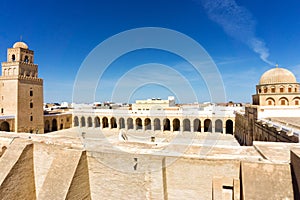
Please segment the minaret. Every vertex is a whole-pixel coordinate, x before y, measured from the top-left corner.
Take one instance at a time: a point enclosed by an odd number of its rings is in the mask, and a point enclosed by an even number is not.
[[[14,116],[15,118],[14,125],[11,125],[10,130],[12,131],[19,132],[44,133],[43,104],[43,80],[38,77],[38,65],[34,63],[34,51],[30,50],[25,42],[16,42],[13,46],[13,48],[8,48],[7,53],[7,62],[2,62],[2,75],[0,78],[0,116]]]

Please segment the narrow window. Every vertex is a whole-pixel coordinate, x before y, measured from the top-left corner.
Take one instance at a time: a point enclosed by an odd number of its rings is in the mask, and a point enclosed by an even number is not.
[[[26,54],[24,61],[26,63],[30,62],[29,61],[28,56]]]
[[[264,93],[267,93],[268,89],[266,88],[264,88]]]
[[[268,102],[268,105],[272,105],[272,101],[270,99]]]
[[[285,100],[281,100],[281,105],[285,105]]]
[[[297,92],[297,88],[295,88],[295,92]]]
[[[258,93],[261,93],[261,89],[260,90],[259,88]]]
[[[295,105],[299,105],[299,101],[297,99],[295,102]]]
[[[288,88],[288,92],[291,93],[292,92],[292,88]]]
[[[34,103],[30,102],[30,108],[33,108],[33,104]]]
[[[30,116],[30,121],[33,121],[33,116]]]
[[[12,57],[12,61],[15,61],[15,55],[13,53]]]
[[[4,113],[4,109],[2,107],[1,109],[1,113],[3,114]]]
[[[284,89],[283,91],[284,88],[280,88],[280,93],[283,93]]]
[[[30,90],[30,96],[33,96],[33,92],[34,91]]]
[[[275,93],[275,88],[272,88],[271,91],[273,93]]]

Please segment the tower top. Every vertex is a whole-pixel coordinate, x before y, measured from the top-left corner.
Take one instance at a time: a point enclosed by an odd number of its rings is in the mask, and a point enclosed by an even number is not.
[[[19,48],[28,49],[28,45],[26,43],[19,41],[21,42],[16,42],[13,46],[13,48]]]

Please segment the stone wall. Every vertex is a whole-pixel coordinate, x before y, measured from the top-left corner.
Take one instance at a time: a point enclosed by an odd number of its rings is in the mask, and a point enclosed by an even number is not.
[[[166,154],[152,149],[152,154],[143,154],[143,148],[150,148],[146,146],[137,148],[131,153],[115,149],[99,148],[98,153],[96,150],[85,152],[80,145],[70,146],[70,142],[78,144],[78,138],[54,137],[45,135],[19,134],[21,138],[16,138],[7,134],[6,138],[0,138],[1,155],[0,160],[0,199],[165,199],[194,199],[217,200],[222,199],[226,200],[253,199],[293,199],[299,197],[300,166],[299,149],[293,149],[291,156],[291,162],[279,162],[268,160],[268,156],[255,157],[247,156],[255,151],[255,147],[239,147],[247,149],[248,154],[235,157],[221,156],[231,151],[237,151],[229,146],[216,148],[208,157],[199,157],[189,154],[176,155],[172,153]],[[280,151],[278,147],[274,150]],[[260,152],[262,155],[265,150]]]
[[[252,200],[279,199],[293,200],[294,198],[293,190],[291,173],[289,164],[282,164],[262,163],[242,162],[241,167],[242,192],[242,199]]]
[[[296,143],[299,141],[298,137],[294,136],[295,135],[289,136],[287,132],[283,130],[279,131],[274,127],[272,125],[268,125],[267,123],[259,121],[257,116],[258,108],[257,106],[246,106],[245,109],[245,113],[236,113],[235,124],[235,131],[234,133],[235,137],[241,145],[245,145],[249,146],[253,145],[253,141],[258,141],[281,142],[285,142]]]
[[[291,154],[291,165],[293,181],[293,186],[295,199],[300,199],[300,149],[298,148],[296,149],[292,149]]]

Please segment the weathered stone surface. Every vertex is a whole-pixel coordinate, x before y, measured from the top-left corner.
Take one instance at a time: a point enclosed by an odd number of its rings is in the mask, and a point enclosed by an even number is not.
[[[92,194],[92,199],[163,199],[162,172],[161,173],[162,165],[162,157],[158,156],[140,155],[135,155],[123,153],[99,153],[93,152],[88,154],[88,158],[91,190]]]
[[[300,199],[300,148],[296,148],[298,149],[292,149],[291,152],[291,167],[292,171],[293,185],[295,199]]]
[[[290,200],[294,199],[293,193],[291,172],[290,171],[290,165],[288,164],[259,163],[246,162],[242,162],[241,166],[243,199],[252,200],[278,199]]]
[[[71,197],[78,194],[81,198],[80,192],[86,199],[89,199],[89,194],[90,192],[88,187],[86,187],[86,182],[90,181],[83,178],[88,178],[88,175],[84,174],[81,176],[78,175],[78,173],[83,173],[87,172],[84,164],[85,159],[82,160],[82,151],[78,150],[62,149],[59,155],[54,158],[51,165],[43,184],[38,195],[38,199],[47,199],[47,200],[51,199],[56,200],[63,199],[67,199],[67,195],[70,194]],[[74,177],[77,179],[82,177],[79,181],[83,181],[83,188],[74,193],[74,186],[71,188]],[[76,179],[74,183],[79,182]],[[82,186],[80,183],[79,187]],[[73,191],[68,191],[71,189]]]
[[[284,143],[280,143],[265,145],[261,148],[229,146],[223,144],[209,145],[199,139],[193,144],[187,147],[186,142],[179,137],[175,143],[168,143],[163,140],[163,135],[159,136],[157,143],[145,142],[122,142],[116,141],[117,135],[109,134],[109,142],[104,143],[105,138],[80,140],[74,136],[58,135],[45,135],[0,133],[0,146],[8,147],[0,159],[0,199],[15,199],[19,196],[23,199],[115,199],[219,199],[287,199],[293,199],[293,193],[297,195],[299,179],[299,153],[297,144],[289,146]],[[287,157],[289,148],[292,148],[291,163]],[[203,148],[207,148],[206,154],[203,154]],[[87,153],[83,150],[83,145],[87,149]],[[281,151],[273,156],[277,151]]]
[[[35,188],[34,174],[33,159],[33,145],[26,142],[20,139],[15,139],[11,145],[8,148],[0,159],[0,198],[9,200],[11,199],[15,199],[32,200],[36,199]]]
[[[207,200],[212,199],[212,193],[213,179],[215,176],[231,178],[233,181],[233,178],[239,178],[239,168],[240,164],[239,161],[233,160],[227,160],[199,159],[180,158],[166,168],[167,175],[166,177],[167,181],[167,185],[168,199],[200,199]]]
[[[81,157],[77,166],[77,168],[73,177],[73,179],[69,188],[69,190],[66,199],[71,199],[69,200],[78,199],[83,199],[90,200],[91,198],[90,191],[89,176],[87,158],[85,150],[83,153],[82,151]]]

